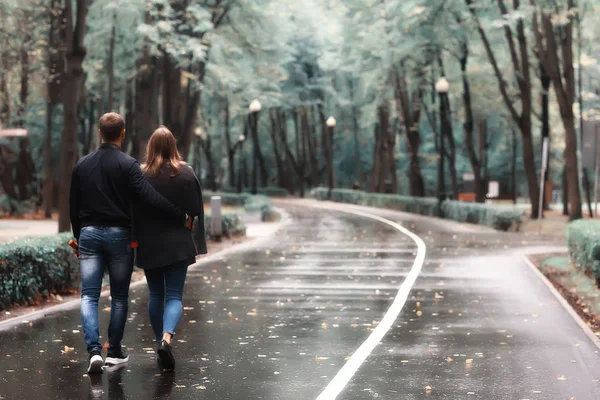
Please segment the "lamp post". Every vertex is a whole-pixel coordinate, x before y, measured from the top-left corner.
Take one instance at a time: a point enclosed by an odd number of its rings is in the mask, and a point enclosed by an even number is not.
[[[242,179],[246,177],[247,172],[246,171],[246,163],[244,149],[244,143],[246,139],[245,135],[240,135],[238,139],[238,143],[240,154],[239,160],[238,181],[238,185],[237,189],[238,193],[242,193]]]
[[[257,130],[258,124],[258,115],[262,108],[260,101],[256,99],[250,103],[249,107],[250,115],[249,114],[253,145],[253,160],[252,183],[252,194],[257,194],[257,180],[258,158],[258,134]]]
[[[438,163],[438,184],[437,191],[438,199],[440,202],[444,200],[446,195],[445,182],[445,138],[449,133],[450,122],[448,118],[447,107],[447,97],[449,88],[449,84],[445,77],[442,77],[436,82],[435,89],[440,98],[440,116],[441,124],[440,133],[440,153]],[[441,206],[440,208],[440,214],[441,212]]]
[[[326,124],[328,128],[327,143],[326,142],[327,160],[327,165],[328,187],[328,199],[331,200],[332,195],[332,191],[334,187],[334,180],[333,157],[333,139],[336,125],[336,121],[334,117],[330,116],[326,121]]]

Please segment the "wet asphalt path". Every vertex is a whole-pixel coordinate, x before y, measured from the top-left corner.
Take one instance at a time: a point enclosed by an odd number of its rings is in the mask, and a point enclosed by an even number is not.
[[[160,373],[154,363],[154,346],[146,312],[146,289],[143,285],[132,291],[126,340],[132,358],[126,369],[104,373],[96,382],[85,375],[85,349],[77,310],[62,312],[0,333],[0,387],[0,399],[303,399],[316,399],[353,352],[364,342],[388,309],[414,261],[416,246],[407,236],[380,222],[349,214],[295,206],[290,203],[282,203],[294,220],[273,238],[272,244],[206,264],[189,272],[184,301],[185,310],[175,344],[178,367],[174,374]],[[600,361],[597,349],[539,279],[520,260],[513,250],[534,244],[530,238],[459,226],[385,211],[376,212],[415,231],[428,244],[426,262],[397,321],[341,393],[338,399],[561,399],[600,400]],[[101,299],[101,325],[104,332],[108,322],[108,299]]]

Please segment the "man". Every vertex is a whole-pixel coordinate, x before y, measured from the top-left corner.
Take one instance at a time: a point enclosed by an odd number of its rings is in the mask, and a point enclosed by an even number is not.
[[[102,346],[99,340],[98,303],[105,269],[108,269],[110,281],[111,311],[108,339],[109,345],[106,360],[107,365],[125,364],[129,359],[121,344],[128,311],[128,295],[133,265],[133,243],[130,231],[131,223],[131,204],[134,197],[183,222],[185,218],[180,211],[156,191],[146,180],[137,161],[122,152],[120,147],[125,136],[125,122],[119,114],[109,113],[102,116],[99,121],[99,133],[102,138],[102,145],[98,150],[80,159],[73,170],[70,192],[70,215],[73,233],[77,241],[73,246],[79,252],[82,287],[81,311],[83,327],[89,358],[88,373],[100,373],[105,365],[101,354]]]

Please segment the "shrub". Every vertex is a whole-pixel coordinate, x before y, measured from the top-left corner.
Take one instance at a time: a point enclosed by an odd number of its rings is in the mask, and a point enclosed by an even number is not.
[[[287,197],[289,194],[287,190],[283,188],[275,187],[265,187],[257,189],[257,194],[272,197]],[[233,187],[224,187],[219,190],[224,193],[237,193],[237,188]],[[242,193],[251,194],[250,189],[244,187]]]
[[[332,201],[353,204],[383,208],[388,208],[396,210],[424,215],[434,216],[438,215],[438,203],[437,199],[431,198],[422,198],[387,194],[369,193],[360,191],[344,189],[334,189],[332,192]],[[319,200],[323,200],[327,199],[328,189],[324,188],[319,188],[315,190],[315,197]]]
[[[202,194],[205,202],[210,202],[210,198],[213,196],[220,196],[223,205],[239,206],[243,206],[245,211],[249,213],[261,213],[261,221],[272,221],[278,219],[279,215],[273,208],[271,199],[264,195],[253,195],[245,193],[240,194],[236,193],[207,192]]]
[[[222,233],[224,237],[244,236],[246,233],[246,227],[240,216],[236,213],[224,213],[221,218],[222,224]],[[204,213],[204,234],[206,239],[210,239],[211,237],[210,233],[211,213]],[[198,224],[194,225],[193,235],[196,239],[198,234]]]
[[[211,198],[214,196],[220,196],[222,205],[233,206],[243,206],[250,196],[251,195],[243,193],[241,194],[233,193],[211,192],[203,192],[203,202],[210,203]]]
[[[55,235],[20,239],[9,243],[0,244],[0,310],[14,304],[32,303],[40,296],[46,296],[54,292],[71,289],[78,285],[79,277],[79,264],[67,242],[72,238],[71,232]]]
[[[331,197],[332,201],[360,205],[391,209],[428,216],[439,216],[461,222],[465,222],[489,226],[499,230],[507,231],[509,230],[518,231],[522,222],[522,211],[511,207],[487,205],[478,203],[469,203],[454,201],[442,201],[440,211],[440,202],[435,198],[424,198],[387,194],[369,193],[360,191],[344,189],[333,189]],[[317,188],[314,196],[319,200],[327,200],[328,188]]]
[[[595,277],[598,284],[600,277],[600,221],[579,220],[569,224],[568,228],[567,237],[570,259],[575,266],[580,269],[589,276]]]
[[[442,214],[444,218],[451,219],[460,222],[464,222],[488,226],[501,231],[518,231],[522,223],[522,219],[523,211],[512,207],[454,201],[444,201],[442,204]]]

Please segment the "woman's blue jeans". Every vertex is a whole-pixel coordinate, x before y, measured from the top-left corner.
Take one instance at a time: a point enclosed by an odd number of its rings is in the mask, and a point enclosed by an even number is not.
[[[187,270],[190,262],[187,260],[182,262],[178,262],[164,267],[152,269],[146,269],[145,271],[149,292],[149,301],[148,305],[150,321],[157,341],[161,340],[164,333],[174,334],[182,313],[182,299]]]
[[[105,269],[108,270],[110,280],[111,308],[110,322],[108,332],[108,340],[110,348],[120,348],[128,313],[128,295],[133,267],[133,252],[130,247],[129,228],[89,226],[82,228],[79,241],[81,280],[82,284],[81,297],[81,312],[84,334],[88,352],[95,351],[101,351],[102,345],[99,340],[98,304]]]

